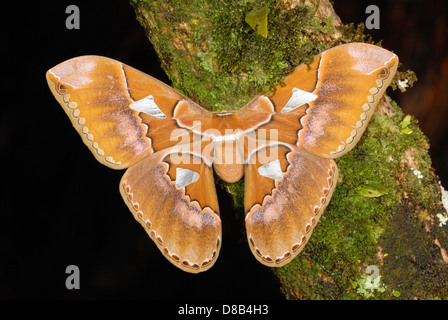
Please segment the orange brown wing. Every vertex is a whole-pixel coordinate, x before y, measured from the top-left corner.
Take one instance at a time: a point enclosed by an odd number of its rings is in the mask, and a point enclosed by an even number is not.
[[[136,219],[142,226],[164,255],[171,263],[187,272],[196,273],[209,269],[215,262],[218,256],[221,244],[221,223],[211,164],[199,155],[185,152],[176,146],[158,152],[136,164],[127,170],[120,184],[120,191],[124,200]]]
[[[257,260],[270,267],[280,267],[288,263],[303,249],[319,219],[330,200],[335,187],[338,173],[334,160],[322,158],[311,153],[302,148],[290,145],[279,145],[270,147],[270,151],[278,154],[278,159],[267,163],[260,162],[259,151],[252,155],[253,164],[247,164],[245,174],[245,206],[246,216],[245,220],[247,237],[251,250]]]
[[[112,59],[96,56],[82,56],[65,61],[49,70],[46,75],[48,84],[53,94],[68,115],[73,125],[98,161],[109,167],[116,169],[127,168],[157,150],[176,144],[179,140],[170,141],[172,131],[176,128],[174,116],[181,113],[187,115],[204,113],[206,111],[184,97],[169,86],[133,68]]]
[[[315,154],[328,158],[336,158],[342,156],[353,148],[359,140],[365,129],[379,101],[395,74],[398,64],[398,57],[391,52],[376,46],[362,43],[351,43],[332,48],[315,57],[310,65],[299,65],[285,80],[285,86],[279,87],[274,95],[270,97],[278,114],[289,115],[299,119],[296,124],[298,135],[297,145],[305,148]]]

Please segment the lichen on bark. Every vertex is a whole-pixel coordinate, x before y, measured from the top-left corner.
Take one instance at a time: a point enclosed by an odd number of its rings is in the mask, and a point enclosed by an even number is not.
[[[440,188],[437,177],[431,167],[428,141],[420,130],[415,119],[407,119],[399,107],[386,96],[382,100],[362,139],[352,151],[337,161],[340,170],[340,177],[332,200],[304,251],[287,266],[273,270],[287,299],[448,299],[447,227],[438,222],[437,214],[446,214],[446,209],[442,206]],[[272,91],[296,65],[310,61],[315,54],[339,44],[358,41],[373,43],[372,39],[364,34],[362,25],[342,24],[328,0],[266,0],[262,1],[178,0],[131,0],[138,18],[160,58],[162,65],[174,87],[210,110],[238,109],[259,93]],[[266,37],[257,33],[256,23],[247,24],[245,20],[249,12],[267,12],[268,8]],[[235,210],[242,210],[243,182],[231,185],[220,182],[235,198]],[[416,79],[412,72],[401,72],[396,77],[392,87],[398,87],[398,80],[412,84]],[[365,270],[375,270],[374,274],[367,274]]]

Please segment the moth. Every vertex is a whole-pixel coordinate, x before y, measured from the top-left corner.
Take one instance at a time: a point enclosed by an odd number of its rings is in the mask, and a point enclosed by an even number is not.
[[[298,65],[272,95],[259,95],[238,111],[210,112],[158,80],[118,61],[100,56],[81,56],[66,61],[49,70],[46,75],[51,92],[63,108],[84,142],[99,162],[113,169],[127,169],[120,183],[120,193],[135,218],[143,227],[165,257],[176,266],[187,272],[196,273],[208,270],[216,262],[222,243],[222,228],[213,172],[226,182],[233,183],[244,177],[245,188],[244,195],[245,225],[249,247],[257,260],[270,267],[281,267],[288,263],[301,252],[330,200],[337,182],[338,169],[334,160],[350,151],[360,139],[379,101],[395,74],[399,58],[391,52],[376,46],[362,43],[349,43],[332,48],[316,56],[309,65]]]

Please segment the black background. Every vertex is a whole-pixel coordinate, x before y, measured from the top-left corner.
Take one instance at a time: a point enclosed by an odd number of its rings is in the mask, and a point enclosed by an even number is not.
[[[221,299],[284,299],[270,270],[254,259],[246,243],[240,213],[235,213],[224,205],[230,201],[224,194],[220,200],[224,240],[219,259],[211,270],[195,276],[179,270],[166,261],[141,227],[132,217],[118,192],[118,184],[123,172],[109,169],[96,162],[49,91],[45,79],[45,71],[66,59],[85,54],[104,55],[121,61],[168,83],[168,79],[159,67],[160,63],[135,16],[133,9],[126,0],[102,1],[49,1],[18,7],[19,3],[2,10],[2,51],[3,71],[0,128],[0,157],[2,165],[0,215],[0,298],[50,298],[69,299],[76,298]],[[384,39],[383,46],[398,53],[403,65],[400,70],[413,69],[421,80],[407,93],[390,92],[406,111],[418,116],[422,128],[430,138],[434,165],[446,186],[448,177],[446,139],[447,103],[427,111],[425,104],[417,102],[418,93],[437,85],[440,79],[448,79],[441,63],[447,64],[447,24],[444,14],[448,13],[446,1],[379,1],[335,0],[335,9],[344,22],[364,22],[367,16],[364,11],[367,5],[377,4],[381,11],[381,29],[370,32],[375,40]],[[76,264],[81,270],[81,290],[66,290],[66,266]],[[80,30],[67,30],[65,9],[70,4],[77,4],[80,10]]]

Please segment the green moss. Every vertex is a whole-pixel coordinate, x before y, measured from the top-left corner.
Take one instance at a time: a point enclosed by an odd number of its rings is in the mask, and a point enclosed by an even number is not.
[[[442,299],[446,299],[448,295],[446,290],[448,282],[446,265],[437,262],[440,258],[440,253],[427,233],[421,232],[422,224],[407,207],[403,206],[395,213],[390,221],[387,231],[379,241],[383,249],[391,253],[384,261],[383,267],[385,276],[385,281],[389,287],[400,289],[400,298],[405,299],[432,299],[437,298]]]
[[[226,190],[232,197],[233,201],[233,205],[236,211],[242,212],[244,209],[244,179],[242,179],[235,183],[227,183],[223,181],[216,177],[215,181],[219,181],[219,182]]]
[[[238,109],[260,92],[269,92],[276,87],[283,77],[299,64],[307,61],[316,54],[328,48],[326,43],[318,40],[319,35],[334,31],[331,27],[331,19],[320,20],[314,17],[315,8],[308,5],[298,6],[293,9],[285,8],[282,1],[272,0],[262,2],[254,1],[163,1],[163,6],[157,1],[132,1],[138,14],[145,13],[145,19],[141,19],[151,41],[158,50],[165,69],[175,87],[210,110],[231,109]],[[251,12],[268,12],[263,8],[270,8],[267,17],[269,33],[265,37],[261,36],[246,23],[245,18]]]
[[[374,42],[370,35],[364,33],[365,29],[365,25],[362,23],[357,24],[356,27],[353,23],[349,23],[349,24],[342,25],[338,28],[342,35],[341,39],[338,41],[343,42],[361,42],[373,44],[377,45],[381,45],[381,42],[377,43]]]

